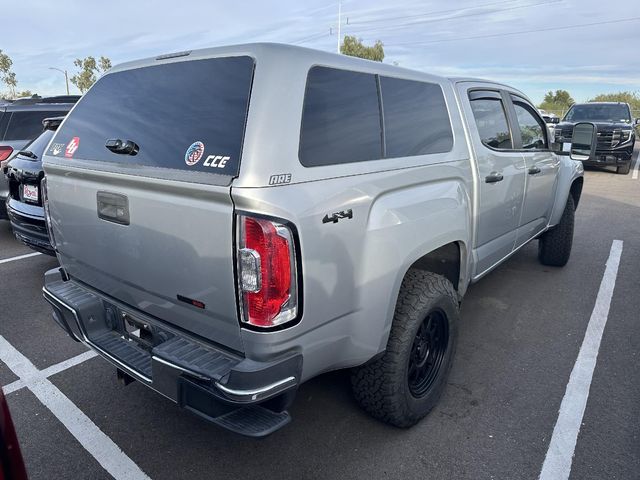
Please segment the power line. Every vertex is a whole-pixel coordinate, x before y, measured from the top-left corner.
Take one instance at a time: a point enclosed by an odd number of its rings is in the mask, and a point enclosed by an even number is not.
[[[504,0],[496,2],[492,2],[461,9],[452,9],[436,11],[413,15],[393,17],[387,19],[373,20],[368,20],[347,24],[351,26],[363,23],[367,23],[398,19],[413,18],[461,11],[472,10],[480,8],[508,3],[512,3],[518,0]],[[438,21],[454,20],[461,17],[483,15],[495,12],[476,12],[469,14],[446,19],[430,19],[414,22],[409,22],[404,24],[375,27],[370,27],[363,29],[358,29],[358,31],[365,31],[392,28],[400,28],[406,26],[423,23]],[[313,34],[290,42],[297,45],[322,38],[326,35],[332,35],[330,28],[329,33],[325,32]],[[539,4],[551,3],[563,0],[548,0]],[[530,5],[518,6],[513,8],[521,8],[539,5],[537,4]],[[346,16],[344,13],[342,16]]]
[[[639,21],[640,17],[632,17],[630,18],[614,20],[571,25],[559,27],[541,28],[530,30],[514,32],[507,32],[501,33],[472,36],[451,38],[426,41],[421,41],[406,43],[393,44],[392,46],[420,45],[458,41],[465,40],[489,38],[534,33],[565,30],[593,26],[626,22]]]
[[[503,4],[508,3],[512,3],[518,0],[502,0],[502,1],[487,3],[461,9],[460,8],[436,11],[428,12],[420,14],[409,15],[393,17],[387,17],[379,19],[365,20],[359,20],[348,24],[351,25],[356,25],[390,21],[421,17],[425,16],[456,12]],[[344,14],[347,18],[358,11]]]
[[[317,33],[314,34],[304,38],[290,42],[292,44],[298,45],[299,44],[305,43],[312,40],[318,39],[329,34],[328,30],[327,32]]]
[[[499,10],[476,12],[456,16],[447,18],[430,18],[422,20],[418,20],[411,22],[406,22],[401,24],[380,26],[374,26],[357,29],[353,29],[358,32],[369,31],[373,31],[403,28],[409,26],[438,22],[442,22],[477,16],[486,15],[519,9],[546,5],[563,1],[561,0],[546,0],[537,3],[504,8]],[[348,24],[351,26],[355,24]]]

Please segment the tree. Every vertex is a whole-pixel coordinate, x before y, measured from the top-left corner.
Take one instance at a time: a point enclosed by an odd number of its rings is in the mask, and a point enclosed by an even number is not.
[[[637,92],[625,91],[621,92],[606,94],[601,94],[588,101],[593,102],[622,102],[627,103],[630,105],[633,112],[636,117],[640,117],[640,94]]]
[[[539,106],[541,109],[555,113],[562,114],[567,111],[569,107],[575,103],[575,102],[567,90],[557,90],[554,92],[550,91],[546,93],[543,102]]]
[[[97,76],[102,74],[111,68],[111,62],[109,58],[101,56],[98,62],[93,56],[89,56],[83,59],[76,59],[73,64],[80,69],[78,72],[69,79],[79,89],[81,93],[85,93],[93,84],[97,80]]]
[[[340,47],[340,53],[347,55],[367,59],[382,62],[384,58],[384,52],[383,43],[378,39],[373,46],[367,46],[362,43],[362,39],[356,38],[358,37],[346,35]]]
[[[18,92],[15,96],[15,98],[23,98],[27,97],[38,98],[40,97],[38,95],[33,93],[29,90],[25,90],[21,92]]]
[[[17,85],[17,81],[15,73],[11,69],[13,63],[9,56],[0,49],[0,79],[3,83],[9,87],[11,97],[15,97],[15,89]]]

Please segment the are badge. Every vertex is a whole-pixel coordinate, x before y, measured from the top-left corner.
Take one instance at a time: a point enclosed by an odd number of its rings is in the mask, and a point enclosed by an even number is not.
[[[205,145],[200,141],[196,141],[189,146],[185,153],[185,162],[188,166],[192,166],[197,164],[202,157],[204,153]]]

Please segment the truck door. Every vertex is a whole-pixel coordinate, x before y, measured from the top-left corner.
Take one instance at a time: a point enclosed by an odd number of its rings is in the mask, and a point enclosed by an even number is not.
[[[525,164],[522,154],[514,150],[513,136],[507,118],[506,95],[497,90],[478,88],[473,88],[473,84],[461,84],[459,87],[476,162],[477,181],[476,198],[476,229],[474,251],[476,259],[474,278],[483,273],[512,252],[515,244],[517,229],[519,225],[525,187]]]
[[[510,93],[509,100],[511,113],[514,127],[514,140],[516,148],[521,151],[526,163],[526,184],[521,221],[517,232],[516,247],[520,246],[542,231],[547,226],[554,198],[559,167],[559,159],[550,149],[546,125],[534,107],[526,99]]]

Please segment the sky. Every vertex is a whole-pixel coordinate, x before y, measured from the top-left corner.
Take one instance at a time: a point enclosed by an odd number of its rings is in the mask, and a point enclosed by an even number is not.
[[[385,62],[440,75],[481,77],[506,83],[520,89],[538,104],[548,90],[567,89],[576,101],[585,101],[600,93],[623,91],[640,91],[640,64],[638,60],[640,33],[640,13],[637,0],[432,0],[413,1],[343,0],[341,4],[341,35],[353,35],[372,45],[377,39],[384,43]],[[215,46],[260,41],[288,43],[328,51],[337,51],[338,1],[308,0],[237,1],[229,2],[210,0],[112,0],[105,2],[86,0],[2,0],[4,17],[14,20],[3,22],[0,48],[12,58],[20,90],[28,89],[41,95],[65,94],[64,75],[49,66],[75,72],[74,58],[108,56],[113,64],[165,53]],[[70,93],[79,93],[72,84]]]

